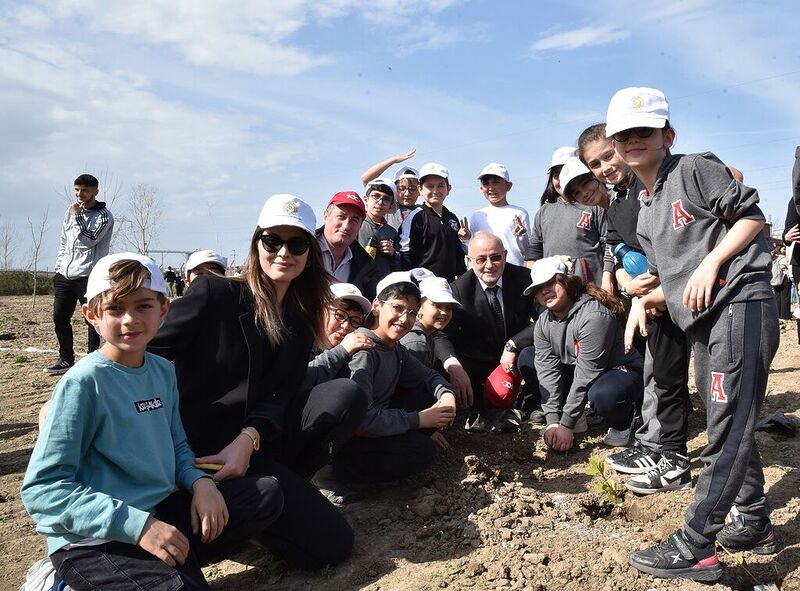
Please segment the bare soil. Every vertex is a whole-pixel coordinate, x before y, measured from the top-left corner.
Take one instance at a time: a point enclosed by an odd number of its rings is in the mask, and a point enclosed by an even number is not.
[[[627,554],[664,538],[679,526],[694,491],[682,491],[639,497],[627,492],[618,506],[591,489],[596,480],[584,473],[592,453],[604,457],[615,450],[603,447],[601,430],[591,430],[569,454],[547,453],[535,427],[515,435],[475,435],[452,429],[447,435],[453,447],[417,480],[369,490],[368,498],[343,510],[358,534],[354,555],[344,565],[313,573],[283,572],[280,563],[253,546],[231,559],[205,569],[215,590],[277,589],[333,591],[366,590],[498,589],[632,591],[659,589],[704,590],[750,590],[757,583],[774,584],[782,591],[800,590],[800,439],[760,432],[756,435],[764,463],[773,521],[782,547],[777,555],[762,557],[745,553],[743,566],[732,556],[721,556],[727,568],[717,585],[661,580],[639,574],[627,565]],[[3,410],[0,426],[0,537],[0,589],[18,589],[30,564],[45,555],[45,545],[23,507],[18,492],[37,434],[37,413],[59,379],[45,375],[41,369],[56,360],[56,344],[51,323],[52,297],[38,297],[34,310],[28,297],[0,297],[0,394]],[[782,343],[772,369],[763,414],[782,412],[800,421],[800,351],[793,321],[782,332]],[[705,442],[704,413],[696,393],[692,394],[696,410],[690,417],[690,449],[695,477],[699,469],[699,454]],[[86,330],[76,313],[74,320],[77,351],[86,347]]]

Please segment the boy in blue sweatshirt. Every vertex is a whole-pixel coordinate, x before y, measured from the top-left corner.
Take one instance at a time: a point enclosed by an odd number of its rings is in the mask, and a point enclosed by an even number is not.
[[[149,258],[131,252],[106,256],[95,265],[88,279],[83,315],[105,339],[103,346],[70,369],[55,388],[48,415],[33,452],[20,495],[39,532],[46,536],[49,556],[58,574],[72,589],[209,589],[200,568],[201,563],[222,557],[230,546],[262,530],[280,515],[284,498],[273,478],[246,478],[219,483],[196,466],[180,420],[175,372],[170,362],[144,351],[165,318],[169,308],[166,285],[158,266]]]

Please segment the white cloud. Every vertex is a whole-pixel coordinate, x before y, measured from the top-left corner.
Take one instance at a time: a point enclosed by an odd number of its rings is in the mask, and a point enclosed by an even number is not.
[[[618,42],[630,37],[630,31],[606,26],[588,27],[557,33],[543,38],[530,45],[531,52],[537,52],[551,50],[574,50],[582,47],[604,45]]]

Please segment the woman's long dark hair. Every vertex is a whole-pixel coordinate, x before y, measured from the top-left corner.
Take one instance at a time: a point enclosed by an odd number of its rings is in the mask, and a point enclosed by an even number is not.
[[[291,282],[285,297],[284,307],[291,307],[296,310],[302,321],[310,327],[317,343],[325,343],[325,312],[335,301],[330,291],[331,279],[324,267],[321,249],[317,240],[307,235],[309,246],[307,263],[301,274]],[[256,323],[271,345],[278,347],[288,335],[282,312],[278,304],[275,286],[273,282],[261,269],[259,258],[258,241],[264,229],[257,227],[251,239],[248,255],[241,276],[231,279],[247,284],[253,294],[254,300]]]
[[[584,283],[580,276],[575,275],[557,274],[556,279],[564,288],[570,300],[574,302],[582,293],[585,293],[608,309],[619,322],[625,322],[625,309],[620,299],[608,293],[595,284],[590,282]]]

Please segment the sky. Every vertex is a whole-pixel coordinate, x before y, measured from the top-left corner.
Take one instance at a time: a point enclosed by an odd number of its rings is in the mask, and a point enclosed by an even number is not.
[[[104,199],[117,195],[110,210],[123,219],[130,189],[143,183],[157,190],[164,213],[154,249],[190,251],[210,247],[241,264],[263,201],[274,193],[293,193],[312,204],[321,226],[323,209],[333,192],[361,188],[360,175],[371,164],[415,147],[414,167],[433,161],[449,167],[453,189],[445,205],[461,217],[485,205],[476,178],[484,164],[495,161],[507,165],[514,184],[508,200],[536,214],[552,150],[573,143],[584,127],[602,121],[613,92],[626,86],[652,86],[666,93],[677,138],[674,152],[710,151],[745,173],[745,183],[759,190],[764,211],[777,227],[784,225],[795,146],[800,145],[800,48],[795,33],[800,10],[794,0],[671,0],[511,1],[489,0],[71,0],[0,1],[0,224],[17,232],[16,267],[30,262],[29,220],[37,225],[46,211],[50,217],[39,268],[52,268],[73,178],[86,171],[101,178]],[[159,263],[180,265],[182,256],[157,256]],[[114,250],[125,250],[125,244],[115,240]]]

